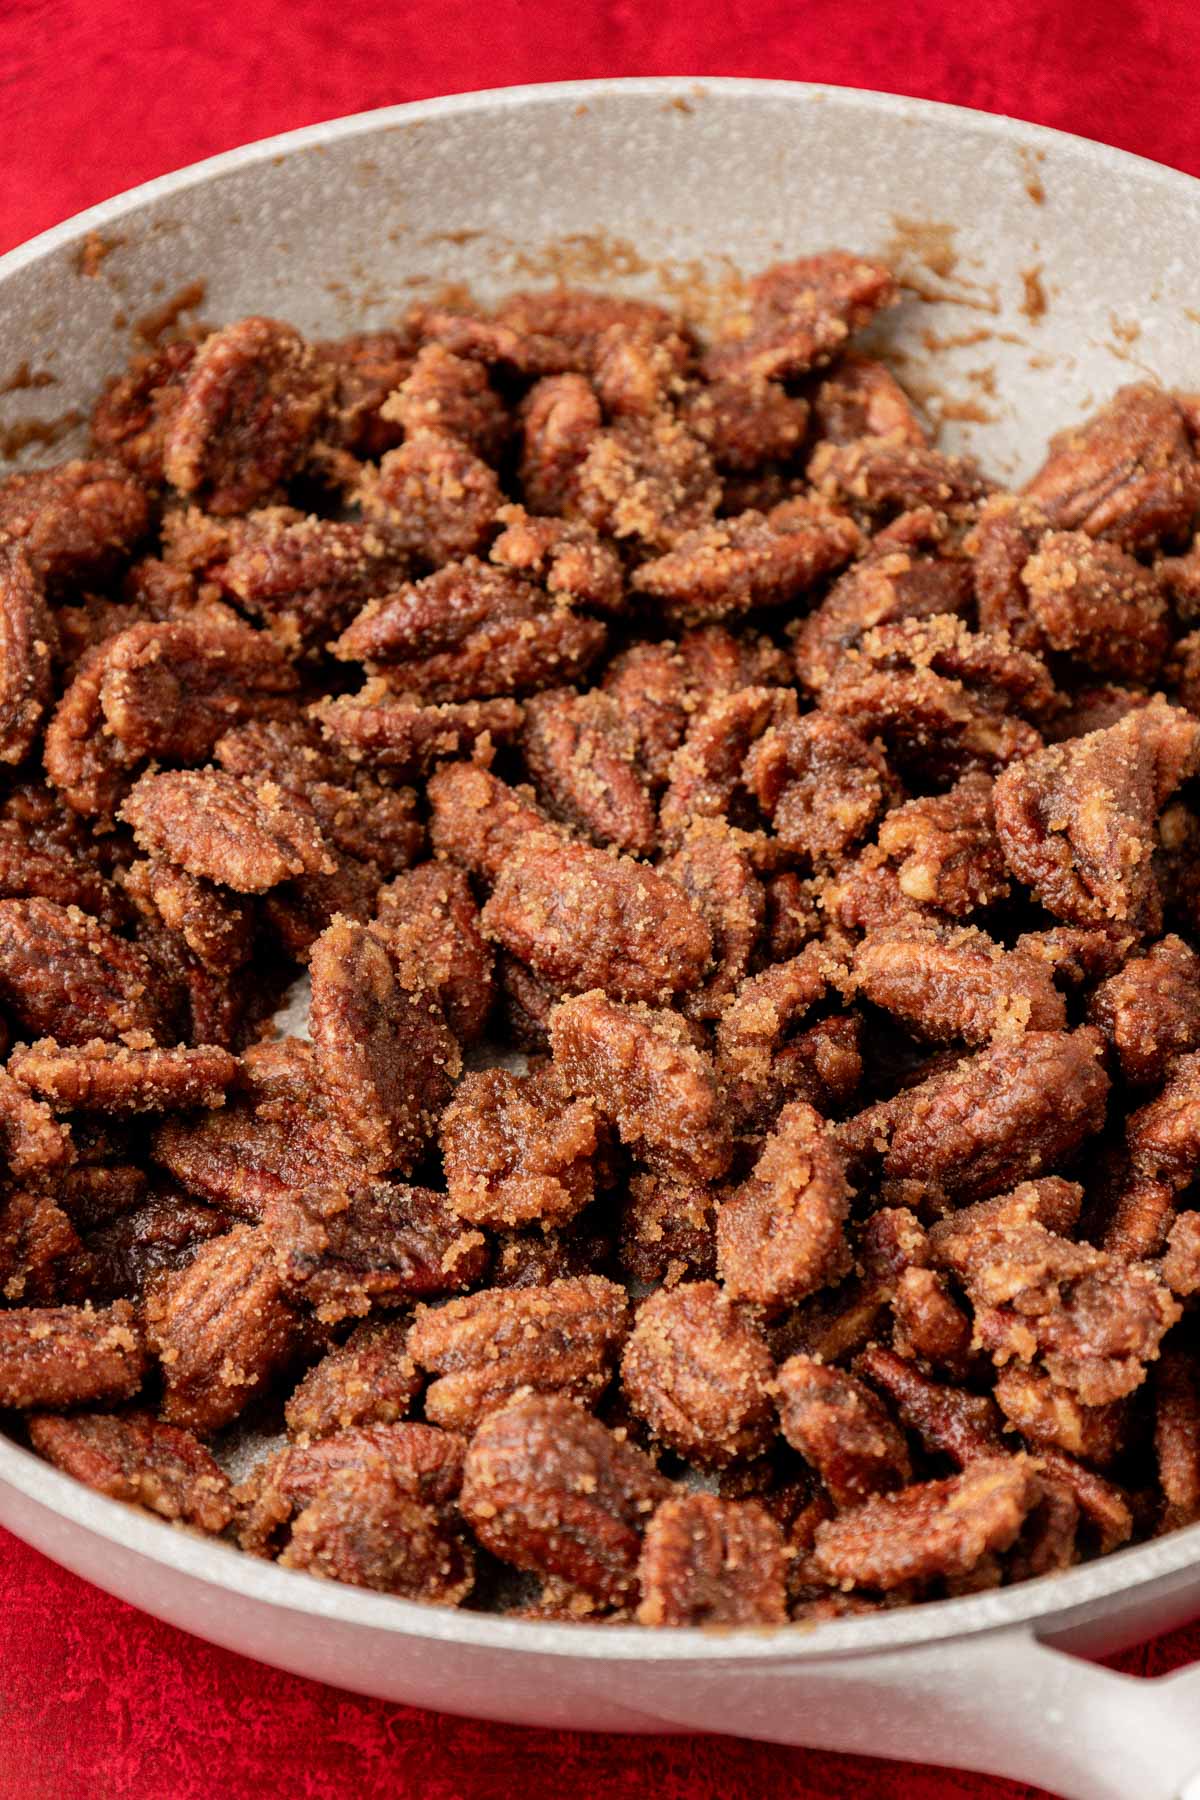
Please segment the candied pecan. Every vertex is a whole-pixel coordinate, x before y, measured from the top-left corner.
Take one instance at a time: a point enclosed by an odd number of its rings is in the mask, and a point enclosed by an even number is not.
[[[440,1509],[455,1497],[461,1483],[465,1446],[462,1438],[423,1423],[400,1422],[346,1429],[311,1443],[287,1444],[253,1470],[233,1494],[239,1510],[236,1529],[243,1548],[257,1555],[272,1555],[294,1516],[312,1503],[331,1481],[346,1470],[385,1470],[410,1498]]]
[[[1200,631],[1194,630],[1176,642],[1164,672],[1166,684],[1174,697],[1193,714],[1200,714]],[[1130,695],[1129,705],[1145,704],[1145,696]]]
[[[1028,594],[1030,614],[1046,643],[1056,651],[1070,653],[1087,666],[1102,672],[1115,671],[1133,682],[1151,680],[1161,666],[1169,641],[1166,600],[1155,577],[1118,545],[1095,540],[1084,532],[1051,532],[1043,537],[1037,551],[1024,565],[1020,578]]]
[[[8,1074],[60,1111],[91,1111],[120,1114],[184,1110],[191,1108],[219,1106],[237,1071],[236,1059],[226,1051],[214,1046],[172,1049],[92,1040],[69,1047],[46,1037],[30,1047],[17,1046],[8,1062]]]
[[[821,931],[821,917],[818,907],[819,883],[785,869],[769,877],[765,884],[766,913],[764,955],[767,962],[786,961],[795,956]]]
[[[1113,1049],[1125,1080],[1144,1087],[1163,1081],[1175,1056],[1200,1046],[1200,959],[1178,936],[1167,936],[1151,947],[1145,955],[1129,957],[1123,968],[1095,989],[1088,1006],[1088,1020],[1102,1030]]]
[[[138,1206],[145,1196],[149,1178],[143,1169],[129,1162],[94,1162],[88,1161],[61,1172],[56,1183],[59,1201],[80,1230],[90,1230]],[[107,1125],[95,1130],[95,1120],[80,1128],[86,1154],[107,1157],[130,1153],[127,1143],[113,1143],[111,1130]]]
[[[1011,870],[1055,916],[1077,925],[1125,925],[1137,933],[1152,932],[1161,913],[1161,899],[1151,862],[1155,822],[1169,796],[1200,760],[1200,723],[1158,698],[1106,730],[1042,751],[999,776],[994,791],[997,828]]]
[[[269,495],[294,472],[317,428],[332,389],[331,372],[291,326],[256,316],[240,320],[212,334],[199,349],[187,373],[181,398],[172,410],[163,442],[163,467],[167,481],[181,493],[200,498],[210,514],[227,515],[244,512]]]
[[[595,841],[638,856],[649,855],[655,844],[658,821],[638,765],[639,747],[634,727],[614,697],[597,689],[581,694],[567,688],[535,695],[526,705],[521,751],[540,796],[551,813],[588,834]]]
[[[590,607],[604,614],[617,614],[624,610],[624,571],[619,555],[585,522],[531,514],[520,504],[499,507],[495,517],[504,527],[489,549],[489,559],[510,572],[536,582],[568,603]]]
[[[44,765],[49,779],[67,806],[77,813],[94,817],[108,826],[130,784],[137,760],[105,726],[101,701],[107,646],[103,645],[86,657],[58,702],[46,728],[44,743]]]
[[[52,659],[56,638],[54,619],[46,603],[43,586],[19,544],[0,539],[0,762],[18,764],[30,753],[53,694]]]
[[[722,1083],[740,1101],[739,1089],[749,1090],[751,1097],[770,1081],[777,1056],[790,1030],[824,997],[839,971],[838,966],[820,944],[810,944],[794,958],[773,965],[761,973],[744,979],[723,1010],[716,1026],[717,1070]]]
[[[205,1447],[189,1432],[142,1413],[123,1414],[84,1413],[65,1418],[38,1414],[29,1419],[30,1442],[50,1462],[97,1492],[214,1534],[220,1534],[234,1517],[228,1478]]]
[[[602,429],[603,415],[598,397],[590,383],[581,374],[553,373],[536,382],[524,399],[519,414],[522,436],[519,476],[523,498],[537,514],[558,515],[572,509],[578,498],[581,471],[590,447]]]
[[[905,1439],[875,1395],[855,1377],[801,1354],[789,1358],[778,1371],[776,1386],[783,1435],[818,1471],[825,1488],[839,1509],[854,1505],[871,1495],[905,1485],[911,1478],[911,1467]]]
[[[621,1215],[618,1257],[622,1270],[635,1281],[672,1288],[683,1280],[705,1281],[715,1274],[715,1195],[704,1186],[681,1186],[646,1175],[635,1175],[630,1180]]]
[[[164,1022],[150,963],[140,950],[75,908],[36,898],[0,901],[0,997],[24,1029],[76,1046],[97,1036],[111,1040],[126,1032],[143,1031],[156,1038],[163,1034]]]
[[[566,1100],[548,1071],[521,1077],[499,1067],[466,1075],[442,1115],[439,1132],[451,1205],[464,1220],[500,1229],[540,1221],[549,1226],[566,1223],[594,1198],[598,1138],[596,1113],[589,1099]]]
[[[93,1272],[93,1291],[108,1298],[137,1298],[159,1273],[179,1271],[190,1263],[204,1244],[228,1233],[234,1222],[230,1215],[171,1192],[153,1194],[144,1204],[135,1204],[86,1234],[87,1255]]]
[[[529,790],[514,790],[479,765],[458,763],[439,769],[430,779],[426,789],[431,808],[431,835],[434,851],[491,880],[505,866],[528,833],[553,830],[551,823],[536,805]]]
[[[416,1363],[438,1375],[425,1394],[425,1415],[435,1424],[468,1431],[519,1391],[565,1395],[589,1404],[597,1399],[611,1378],[613,1361],[628,1328],[628,1307],[623,1289],[602,1277],[591,1275],[516,1289],[485,1289],[420,1312],[409,1333],[408,1349]]]
[[[484,754],[494,742],[504,743],[518,736],[525,711],[517,702],[506,698],[425,704],[415,696],[396,693],[385,679],[377,678],[369,681],[359,693],[321,702],[312,712],[323,733],[349,757],[386,772],[389,777],[424,772],[442,759],[467,753]],[[365,809],[368,834],[390,792],[380,788],[371,795],[371,804]]]
[[[1007,897],[1010,886],[994,818],[991,777],[981,771],[967,773],[944,794],[923,797],[892,808],[881,823],[877,838],[879,849],[896,865],[898,886],[905,899],[959,918]]]
[[[1057,434],[1051,441],[1049,458],[1025,487],[1024,494],[1041,508],[1055,528],[1081,529],[1094,537],[1110,538],[1127,549],[1181,536],[1190,525],[1200,496],[1200,474],[1176,398],[1146,383],[1121,388],[1111,402],[1085,423]]]
[[[186,949],[206,968],[218,974],[228,974],[244,966],[252,953],[255,921],[249,906],[211,883],[191,875],[174,864],[148,860],[128,864],[121,872],[122,887],[145,917],[179,937]]]
[[[649,326],[612,323],[597,335],[592,352],[590,372],[593,385],[608,417],[652,417],[669,406],[683,386],[679,373],[689,356],[689,347],[681,336]]]
[[[49,790],[30,785],[12,789],[0,804],[0,898],[40,897],[90,914],[113,926],[124,922],[127,909],[107,873],[101,846],[96,844],[71,811],[64,811]]]
[[[389,537],[401,548],[433,567],[479,551],[490,534],[502,496],[496,473],[458,438],[439,430],[423,428],[410,433],[401,447],[386,452],[377,469],[367,466],[354,497],[370,518],[386,527]]]
[[[482,1035],[495,997],[493,955],[480,930],[479,915],[466,875],[444,864],[425,863],[398,876],[379,892],[377,916],[370,930],[385,946],[399,974],[402,985],[412,993],[432,992],[442,1005],[451,1033],[464,1045],[476,1042]]]
[[[523,839],[496,875],[492,893],[481,914],[485,931],[511,953],[528,963],[538,978],[575,993],[603,987],[617,999],[659,1003],[698,984],[711,958],[712,936],[698,912],[675,885],[650,868],[627,857],[616,858],[585,845],[562,843],[544,834],[532,834]]]
[[[1113,1461],[1123,1446],[1127,1416],[1122,1403],[1084,1407],[1071,1392],[1030,1368],[1010,1367],[1000,1371],[993,1390],[995,1399],[1011,1425],[1032,1445],[1049,1444],[1103,1468]]]
[[[278,1559],[282,1566],[361,1587],[440,1604],[457,1605],[474,1586],[474,1560],[466,1542],[437,1510],[414,1500],[386,1467],[368,1466],[360,1469],[348,1468],[335,1473],[293,1522],[289,1543]]]
[[[285,1365],[295,1349],[297,1318],[286,1304],[269,1239],[258,1229],[242,1225],[204,1245],[188,1266],[156,1283],[146,1303],[147,1335],[162,1364],[164,1385],[162,1415],[165,1421],[207,1436],[233,1420]]]
[[[856,507],[869,514],[896,512],[928,506],[942,510],[978,500],[989,488],[974,462],[968,457],[950,456],[929,446],[906,441],[896,432],[881,436],[867,436],[842,444],[827,442],[819,444],[808,466],[807,477],[821,496],[832,503]]]
[[[846,443],[863,438],[893,437],[900,442],[920,446],[929,440],[910,399],[886,364],[853,351],[842,358],[818,385],[813,400],[813,413],[820,437],[836,444]]]
[[[617,327],[646,341],[660,341],[671,347],[678,358],[687,350],[680,322],[662,307],[645,300],[560,286],[549,289],[509,294],[494,315],[501,328],[527,339],[543,340],[541,347],[545,355],[545,340],[552,340],[560,356],[566,357],[560,366],[591,371],[604,334]],[[512,360],[519,369],[528,364],[502,355],[497,360]]]
[[[722,493],[706,447],[675,414],[665,409],[645,418],[627,417],[593,434],[570,487],[566,512],[581,518],[601,533],[621,540],[630,539],[641,553],[665,551],[712,520]]]
[[[27,1084],[16,1079],[18,1069],[10,1065],[9,1069],[0,1069],[0,1146],[6,1159],[8,1175],[19,1181],[61,1173],[74,1160],[75,1152],[69,1129],[54,1118],[50,1108],[29,1093]]]
[[[879,1345],[870,1345],[856,1358],[855,1369],[891,1400],[902,1423],[917,1435],[928,1453],[947,1457],[961,1469],[970,1463],[999,1456],[1004,1450],[1001,1415],[992,1398],[931,1380],[910,1361]]]
[[[773,1307],[797,1301],[846,1274],[849,1260],[845,1229],[850,1197],[842,1159],[820,1116],[804,1101],[793,1101],[782,1110],[749,1178],[722,1203],[717,1222],[718,1275],[730,1297]]]
[[[79,583],[105,578],[145,535],[151,518],[147,492],[119,463],[102,460],[73,460],[45,470],[9,474],[0,484],[0,535],[17,541],[34,575],[42,580],[52,595]]]
[[[490,1256],[482,1233],[466,1228],[442,1195],[426,1189],[378,1180],[347,1195],[335,1192],[279,1193],[268,1198],[263,1208],[263,1228],[272,1246],[288,1294],[311,1303],[322,1323],[336,1323],[347,1316],[364,1315],[372,1304],[393,1305],[411,1298],[463,1289],[482,1278]]]
[[[1103,1123],[1109,1084],[1098,1058],[1098,1035],[1088,1032],[1034,1031],[996,1043],[904,1093],[883,1151],[883,1190],[894,1202],[912,1190],[929,1202],[978,1198],[1003,1191],[1037,1170],[1065,1163]]]
[[[106,726],[130,761],[148,757],[185,762],[203,761],[225,730],[296,688],[296,674],[267,635],[237,623],[223,627],[179,621],[136,625],[105,645],[100,662],[100,704]]]
[[[837,580],[826,597],[796,628],[793,652],[796,672],[803,686],[817,693],[831,680],[842,658],[860,644],[865,634],[879,626],[965,612],[971,599],[971,574],[963,563],[911,555],[905,550],[873,550]]]
[[[599,1599],[617,1605],[634,1593],[641,1536],[651,1512],[670,1495],[670,1484],[657,1474],[648,1458],[562,1396],[536,1395],[516,1400],[484,1420],[466,1455],[460,1509],[481,1544],[502,1560],[521,1568],[561,1577]]]
[[[1200,1214],[1189,1212],[1180,1215],[1171,1226],[1168,1236],[1167,1250],[1161,1265],[1163,1278],[1174,1293],[1181,1297],[1190,1297],[1200,1292]]]
[[[461,1054],[446,1026],[439,1002],[428,993],[412,993],[404,986],[383,945],[364,926],[337,917],[314,944],[311,961],[312,993],[310,1023],[321,1086],[337,1125],[369,1170],[411,1167],[428,1138],[461,1070]]]
[[[944,1278],[927,1268],[913,1267],[904,1270],[898,1278],[891,1302],[893,1318],[893,1343],[899,1352],[960,1376],[969,1372],[972,1341],[972,1326],[968,1315],[953,1297]]]
[[[890,269],[839,249],[769,267],[750,282],[747,312],[730,317],[702,362],[709,379],[758,377],[764,379],[798,375],[829,360],[844,348],[850,335],[864,327],[879,310],[891,304],[897,289]]]
[[[147,483],[157,485],[163,480],[163,446],[167,426],[181,399],[184,381],[196,354],[196,343],[182,339],[165,344],[146,355],[134,356],[126,372],[107,383],[91,415],[91,443],[101,455],[116,457],[134,474]]]
[[[388,680],[395,692],[411,690],[428,701],[461,701],[502,692],[528,692],[570,681],[582,673],[603,647],[606,633],[602,622],[579,615],[529,583],[471,558],[449,563],[421,581],[407,585],[385,600],[369,602],[333,647],[342,660],[368,660],[388,664]]]
[[[820,707],[850,720],[864,736],[879,735],[898,763],[936,777],[956,776],[972,767],[995,768],[1039,751],[1042,739],[1020,710],[1039,712],[1049,706],[1053,691],[1044,665],[1033,655],[1010,648],[1005,640],[971,632],[952,614],[879,626],[866,633],[856,653],[844,657],[817,696]]]
[[[0,1312],[0,1406],[22,1410],[71,1408],[101,1401],[123,1401],[138,1393],[146,1373],[147,1357],[136,1313],[127,1302],[121,1301],[110,1307],[14,1308]]]
[[[401,425],[407,440],[427,430],[461,441],[486,461],[494,461],[510,430],[508,412],[480,362],[457,354],[436,342],[425,344],[379,410],[381,420]]]
[[[392,1424],[404,1416],[423,1385],[407,1347],[407,1326],[390,1320],[368,1320],[356,1326],[345,1342],[328,1351],[307,1373],[286,1404],[285,1415],[289,1433],[308,1439],[326,1438],[336,1431],[363,1426]]]
[[[94,1267],[68,1215],[45,1194],[17,1191],[0,1200],[0,1294],[9,1302],[38,1306],[80,1301],[95,1290]]]
[[[947,1480],[921,1483],[871,1499],[818,1526],[812,1551],[817,1566],[827,1577],[845,1587],[863,1586],[888,1591],[914,1581],[968,1576],[990,1552],[1008,1550],[1042,1493],[1033,1463],[1019,1456],[981,1459]]]
[[[705,444],[719,470],[743,473],[759,470],[763,465],[790,458],[802,444],[809,418],[809,402],[788,392],[781,383],[758,377],[721,379],[689,389],[680,400],[680,411],[690,431]]]
[[[250,614],[264,623],[283,646],[299,649],[319,644],[346,626],[357,611],[373,596],[389,593],[407,577],[409,564],[406,547],[389,523],[335,521],[295,515],[290,509],[272,506],[249,514],[230,531],[228,549],[210,564],[208,576]]]
[[[1155,1449],[1164,1504],[1161,1528],[1167,1530],[1194,1522],[1200,1515],[1200,1385],[1194,1359],[1183,1350],[1167,1350],[1155,1371]]]
[[[766,1510],[754,1500],[734,1501],[698,1493],[678,1495],[658,1506],[646,1529],[637,1574],[642,1597],[636,1616],[641,1624],[656,1626],[770,1626],[786,1622],[785,1549],[782,1531]]]
[[[742,778],[771,825],[782,849],[789,855],[803,858],[814,864],[838,861],[862,838],[885,805],[892,786],[886,761],[880,751],[839,718],[815,712],[768,727],[749,751]]]
[[[568,1092],[590,1098],[615,1125],[622,1142],[657,1175],[684,1182],[719,1179],[729,1167],[732,1152],[711,1060],[695,1046],[682,1019],[672,1011],[616,1004],[598,989],[561,1002],[550,1015],[549,1030],[555,1066]]]
[[[378,456],[401,440],[402,429],[382,415],[383,404],[412,368],[414,347],[411,333],[400,330],[380,330],[317,342],[313,347],[318,360],[332,375],[332,394],[321,429],[323,439],[336,448],[360,456]]]
[[[1066,1025],[1065,1006],[1046,963],[1019,950],[1004,950],[981,932],[968,928],[936,936],[927,932],[906,933],[900,928],[867,937],[854,953],[852,968],[858,990],[873,1004],[901,1018],[914,1035],[937,1042],[960,1040],[975,1047],[999,1038],[1018,1038],[1024,1030],[1055,1031]]]
[[[691,623],[718,620],[762,607],[788,605],[823,577],[843,566],[861,547],[861,534],[847,515],[813,503],[803,514],[792,510],[779,520],[752,510],[676,536],[670,551],[638,566],[631,579],[631,588],[656,600],[667,619]]]
[[[796,697],[789,689],[747,685],[731,693],[716,696],[695,713],[684,742],[669,763],[669,784],[661,805],[660,823],[663,839],[668,846],[675,849],[698,820],[718,818],[737,824],[736,800],[746,764],[756,741],[772,726],[782,726],[796,717]],[[759,852],[765,852],[765,834],[759,832]],[[747,849],[755,846],[754,837],[746,834]]]
[[[763,890],[751,862],[734,833],[720,820],[702,820],[689,832],[679,850],[660,865],[661,873],[679,886],[711,931],[713,943],[711,970],[701,989],[690,992],[683,1002],[690,1017],[718,1017],[727,1000],[745,976],[763,928],[765,907]]]
[[[309,809],[269,781],[256,785],[214,769],[169,771],[142,775],[122,808],[121,817],[133,830],[138,843],[149,855],[179,864],[187,873],[245,893],[261,893],[293,877],[334,873],[336,867]]]
[[[1131,1538],[1134,1523],[1128,1498],[1121,1488],[1053,1446],[1042,1445],[1038,1453],[1042,1481],[1064,1486],[1077,1503],[1081,1520],[1092,1528],[1098,1541],[1097,1546],[1101,1554],[1116,1548]]]
[[[355,1166],[339,1157],[323,1114],[312,1102],[311,1091],[305,1104],[288,1099],[266,1108],[235,1104],[196,1120],[168,1119],[158,1129],[152,1141],[152,1156],[184,1189],[203,1200],[254,1221],[261,1218],[268,1201],[282,1194],[295,1193],[324,1182],[349,1184],[355,1173]]]
[[[685,1283],[651,1295],[639,1305],[621,1360],[622,1388],[633,1413],[647,1424],[658,1441],[693,1461],[716,1466],[753,1456],[766,1449],[774,1435],[770,1389],[775,1369],[764,1339],[750,1319],[736,1309],[713,1281]]]
[[[1003,493],[990,496],[982,507],[977,521],[965,541],[973,572],[980,628],[991,633],[1007,632],[1018,648],[1034,650],[1042,648],[1042,633],[1030,615],[1029,594],[1022,579],[1023,570],[1050,527],[1046,514],[1032,501],[1013,494]]]

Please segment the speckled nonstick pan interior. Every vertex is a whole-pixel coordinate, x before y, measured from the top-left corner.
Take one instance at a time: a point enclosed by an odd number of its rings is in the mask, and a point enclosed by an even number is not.
[[[418,296],[463,282],[484,298],[560,277],[671,299],[702,321],[746,269],[835,243],[890,256],[915,296],[879,328],[952,449],[967,448],[1005,480],[1031,469],[1047,436],[1132,378],[1200,387],[1200,183],[1109,149],[1009,121],[896,97],[776,83],[671,79],[577,84],[459,96],[338,121],[247,148],[160,180],[71,221],[0,260],[0,432],[0,453],[27,467],[74,451],[99,381],[124,363],[138,318],[187,302],[212,322],[261,311],[325,334],[389,322]],[[1083,1800],[1166,1800],[1200,1792],[1200,1668],[1148,1683],[1082,1661],[1200,1613],[1200,1526],[1019,1587],[806,1629],[727,1634],[539,1624],[427,1607],[313,1580],[191,1536],[85,1490],[0,1435],[0,1522],[60,1562],[146,1610],[250,1656],[369,1694],[514,1722],[623,1730],[702,1729],[995,1770]],[[22,365],[53,380],[12,385]]]

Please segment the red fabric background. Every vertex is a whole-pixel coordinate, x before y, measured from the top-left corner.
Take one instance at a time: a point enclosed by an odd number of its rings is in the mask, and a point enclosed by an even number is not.
[[[129,185],[239,143],[345,112],[474,87],[588,76],[669,73],[773,76],[883,88],[1006,112],[1109,141],[1200,175],[1200,115],[1195,104],[1195,70],[1200,64],[1200,10],[1193,0],[989,0],[974,6],[952,0],[729,0],[706,9],[690,0],[600,0],[590,7],[561,0],[363,0],[333,7],[325,0],[0,0],[0,250]],[[717,1739],[619,1739],[509,1730],[367,1701],[256,1666],[133,1613],[0,1533],[0,1800],[105,1800],[130,1794],[157,1800],[247,1799],[260,1791],[324,1800],[349,1792],[408,1800],[496,1800],[579,1791],[627,1800],[756,1800],[765,1793],[807,1800],[874,1794],[884,1800],[1012,1800],[1031,1791],[998,1781]],[[1122,1659],[1121,1667],[1156,1674],[1200,1656],[1200,1629]]]

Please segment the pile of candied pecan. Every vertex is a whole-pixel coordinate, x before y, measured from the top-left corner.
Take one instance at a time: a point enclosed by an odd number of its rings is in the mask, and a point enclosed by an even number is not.
[[[890,370],[846,345],[896,294],[888,269],[838,251],[767,270],[707,347],[656,305],[566,290],[516,295],[492,313],[420,308],[401,328],[318,343],[263,317],[165,343],[109,386],[93,413],[94,457],[0,482],[0,992],[6,1059],[0,1070],[0,1407],[35,1450],[92,1487],[296,1568],[392,1593],[551,1618],[766,1624],[886,1608],[1046,1573],[1200,1517],[1200,976],[1200,607],[1200,402],[1139,384],[1060,438],[1021,494],[1000,492],[970,461],[941,452]],[[218,1459],[248,1421],[288,1438],[234,1487]],[[273,1035],[271,1022],[302,964],[311,978],[309,1038]]]

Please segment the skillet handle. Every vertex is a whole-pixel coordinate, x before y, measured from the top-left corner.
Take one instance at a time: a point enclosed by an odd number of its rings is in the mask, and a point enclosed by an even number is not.
[[[637,1693],[623,1692],[623,1700],[645,1711],[647,1729],[676,1727],[980,1771],[1038,1785],[1067,1800],[1200,1800],[1200,1664],[1157,1678],[1120,1674],[1042,1642],[1025,1626],[969,1638],[907,1646],[903,1650],[757,1667],[749,1680],[743,1665],[714,1663],[659,1681],[642,1669]]]

